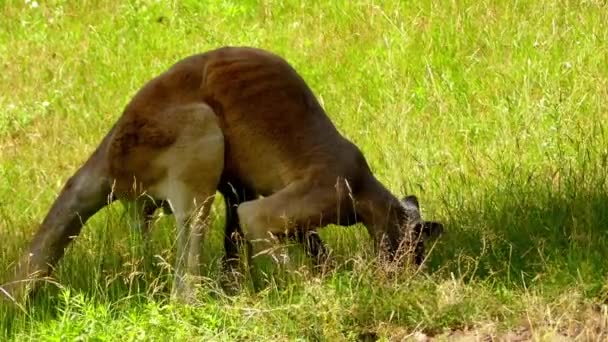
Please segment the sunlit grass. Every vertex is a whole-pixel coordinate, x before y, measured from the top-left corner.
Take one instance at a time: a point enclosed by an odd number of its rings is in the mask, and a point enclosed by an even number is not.
[[[597,339],[606,329],[608,237],[607,131],[608,107],[608,9],[603,1],[514,1],[415,2],[177,1],[37,1],[8,1],[0,2],[0,270],[5,274],[27,243],[65,180],[89,156],[139,86],[183,57],[223,45],[250,45],[269,49],[287,58],[310,84],[340,131],[360,146],[377,176],[397,195],[417,194],[425,216],[446,223],[446,233],[431,252],[424,271],[390,278],[371,265],[367,232],[361,227],[330,227],[320,233],[334,253],[337,271],[321,276],[312,275],[302,260],[276,274],[266,290],[256,294],[247,288],[239,295],[226,298],[218,284],[223,208],[219,199],[212,214],[215,220],[210,238],[205,243],[205,283],[199,308],[167,307],[167,287],[171,280],[174,234],[172,217],[164,217],[156,224],[150,250],[142,251],[136,235],[128,230],[122,207],[116,204],[92,218],[53,274],[67,294],[50,285],[36,298],[27,315],[0,309],[4,337],[20,339],[72,339],[79,336],[127,340],[172,338],[177,340],[296,339],[355,340],[363,336],[392,336],[398,339],[420,330],[435,335],[463,328],[492,333],[523,327],[539,340],[546,334],[587,334]]]

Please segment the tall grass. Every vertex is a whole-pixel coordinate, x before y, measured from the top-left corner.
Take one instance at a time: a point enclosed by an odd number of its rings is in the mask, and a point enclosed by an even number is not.
[[[447,231],[430,254],[423,271],[391,277],[372,265],[369,237],[362,227],[329,227],[320,233],[332,250],[336,268],[327,274],[315,275],[300,258],[286,270],[276,270],[265,289],[257,293],[248,288],[234,296],[225,296],[218,283],[223,213],[221,198],[213,209],[214,225],[204,247],[205,277],[200,307],[178,307],[166,301],[173,257],[174,231],[172,217],[161,217],[155,226],[151,244],[146,250],[128,226],[122,206],[114,205],[96,215],[69,249],[54,275],[59,285],[48,285],[23,314],[0,306],[1,338],[20,340],[124,339],[225,340],[346,340],[415,337],[416,332],[445,337],[459,330],[495,335],[504,330],[546,340],[557,334],[600,338],[607,330],[608,268],[607,100],[608,90],[608,9],[603,1],[384,1],[337,1],[331,2],[253,1],[26,1],[0,0],[0,226],[0,273],[7,273],[28,242],[64,181],[89,156],[139,86],[183,57],[223,45],[250,45],[269,49],[287,58],[310,84],[339,130],[361,147],[375,173],[396,195],[417,194],[425,216],[445,223]]]

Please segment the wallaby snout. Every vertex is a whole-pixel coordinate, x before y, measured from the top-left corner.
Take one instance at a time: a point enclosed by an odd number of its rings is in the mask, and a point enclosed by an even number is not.
[[[416,265],[420,265],[426,257],[426,243],[430,240],[440,237],[444,232],[444,226],[442,223],[434,221],[426,221],[422,218],[418,198],[414,195],[409,195],[404,197],[401,202],[407,216],[406,223],[406,227],[401,228],[406,230],[406,237],[409,233],[411,240],[410,245],[412,245],[414,254],[414,261]]]

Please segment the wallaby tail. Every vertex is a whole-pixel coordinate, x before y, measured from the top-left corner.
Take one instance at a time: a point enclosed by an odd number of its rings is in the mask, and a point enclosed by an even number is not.
[[[70,241],[80,233],[82,227],[91,216],[114,200],[112,193],[112,184],[107,174],[104,157],[105,151],[100,147],[78,171],[67,181],[60,193],[53,203],[48,213],[35,234],[26,252],[19,260],[16,266],[13,280],[1,286],[0,293],[12,300],[20,302],[32,290],[38,287],[41,279],[48,276],[63,254]]]

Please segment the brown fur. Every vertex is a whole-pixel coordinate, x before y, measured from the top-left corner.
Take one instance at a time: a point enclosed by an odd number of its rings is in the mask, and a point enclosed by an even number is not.
[[[47,275],[61,256],[71,237],[77,235],[83,223],[100,208],[116,198],[137,199],[143,192],[158,200],[168,200],[179,224],[177,280],[186,274],[198,274],[198,247],[203,231],[197,227],[209,212],[209,200],[218,188],[225,195],[229,184],[238,184],[236,191],[244,190],[249,194],[241,200],[232,198],[227,214],[233,216],[225,231],[240,231],[239,224],[244,226],[248,240],[264,240],[271,234],[307,232],[331,223],[346,225],[363,222],[376,242],[394,257],[402,241],[412,244],[412,233],[425,227],[420,217],[412,214],[373,175],[361,151],[338,132],[304,81],[284,59],[261,49],[226,47],[186,58],[146,84],[133,98],[116,124],[90,158],[68,182],[52,207],[19,265],[16,280],[31,278],[34,274]],[[190,224],[187,217],[195,212],[204,203],[202,217]],[[191,285],[178,281],[178,291],[187,291]],[[8,288],[11,294],[22,288],[19,282]],[[190,205],[194,199],[197,206]]]

